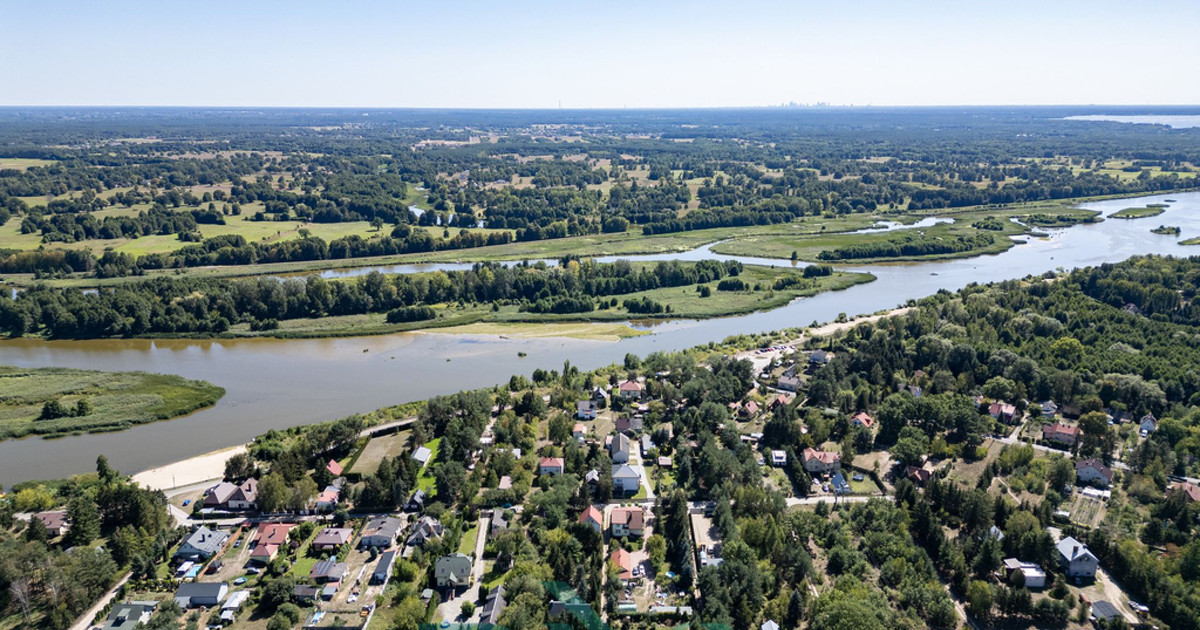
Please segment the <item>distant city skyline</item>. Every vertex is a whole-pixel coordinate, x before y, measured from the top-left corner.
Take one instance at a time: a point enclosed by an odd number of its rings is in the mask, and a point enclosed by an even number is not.
[[[123,0],[104,3],[53,1],[42,3],[6,2],[0,25],[0,106],[45,105],[446,108],[569,108],[771,107],[789,103],[843,105],[1200,105],[1200,83],[1193,80],[1200,63],[1200,2],[1169,0],[1133,6],[1112,1],[972,3],[924,0],[909,2],[657,2],[562,3],[550,2],[264,2],[243,4],[222,0],[197,5]]]

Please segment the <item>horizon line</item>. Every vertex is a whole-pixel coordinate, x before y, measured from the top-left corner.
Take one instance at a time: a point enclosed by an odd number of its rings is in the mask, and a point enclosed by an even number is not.
[[[1143,104],[1121,103],[988,103],[954,104],[833,104],[826,103],[802,104],[701,106],[604,106],[582,107],[494,106],[448,106],[314,105],[260,105],[138,104],[99,105],[95,104],[26,104],[16,105],[0,104],[0,109],[247,109],[259,110],[280,109],[368,110],[451,111],[657,111],[668,110],[701,111],[736,110],[806,110],[829,109],[929,109],[952,108],[1094,108],[1105,107],[1128,108],[1200,108],[1200,102],[1194,103],[1157,103]]]

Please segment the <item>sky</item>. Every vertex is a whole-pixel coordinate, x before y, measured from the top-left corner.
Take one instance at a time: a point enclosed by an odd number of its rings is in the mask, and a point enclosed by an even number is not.
[[[1031,1],[827,0],[822,2],[590,1],[492,1],[428,0],[424,2],[288,1],[130,1],[0,0],[0,105],[125,105],[516,108],[727,107],[825,103],[842,105],[1200,104],[1200,0],[1156,0],[1152,2],[1048,0]]]

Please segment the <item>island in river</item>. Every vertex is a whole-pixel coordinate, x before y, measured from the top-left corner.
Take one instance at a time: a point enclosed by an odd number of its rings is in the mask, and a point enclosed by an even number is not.
[[[178,376],[137,372],[117,372],[60,368],[24,368],[0,366],[0,440],[33,434],[50,437],[72,434],[118,431],[138,424],[175,418],[214,405],[225,393],[224,389],[203,381],[188,380]]]

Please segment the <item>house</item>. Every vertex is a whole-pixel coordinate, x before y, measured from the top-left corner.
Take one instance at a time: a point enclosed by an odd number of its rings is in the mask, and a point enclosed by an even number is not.
[[[421,446],[414,450],[411,456],[412,459],[417,462],[419,466],[423,467],[427,465],[432,455],[432,451],[426,446]]]
[[[624,507],[612,509],[610,517],[612,536],[618,538],[629,536],[639,537],[643,535],[645,517],[643,509],[639,507]]]
[[[932,474],[929,470],[912,466],[908,466],[905,470],[905,477],[912,481],[915,485],[922,486],[931,478]]]
[[[1169,489],[1170,492],[1181,492],[1184,496],[1185,502],[1190,503],[1200,502],[1200,486],[1187,482],[1181,482],[1173,485]]]
[[[577,408],[576,417],[581,420],[594,420],[597,414],[598,408],[597,402],[593,400],[583,400],[577,402]]]
[[[851,424],[855,426],[861,426],[870,429],[874,426],[874,418],[865,412],[861,411],[851,417]]]
[[[418,512],[423,509],[426,496],[426,494],[423,490],[419,490],[414,491],[404,506],[404,510],[407,512]]]
[[[633,494],[638,492],[641,480],[640,476],[633,468],[626,464],[621,464],[613,466],[613,488],[615,492]]]
[[[228,584],[222,583],[183,582],[179,587],[174,596],[175,602],[185,609],[216,606],[222,602],[228,593]]]
[[[513,485],[512,476],[505,475],[505,476],[500,477],[497,487],[497,489],[502,490],[512,489]]]
[[[273,560],[281,546],[289,543],[289,532],[296,525],[280,523],[260,523],[252,543],[252,549],[250,553],[250,561],[266,565]]]
[[[506,605],[504,585],[500,585],[488,591],[483,608],[480,613],[480,618],[478,626],[481,630],[486,630],[497,627],[500,616]]]
[[[998,541],[1004,541],[1005,535],[1001,529],[996,525],[993,524],[988,530],[987,537],[992,538]]]
[[[424,546],[429,540],[440,540],[444,534],[444,526],[437,519],[427,516],[423,516],[416,524],[406,540],[407,546]]]
[[[258,481],[252,478],[236,485],[229,482],[221,482],[209,490],[204,499],[204,507],[233,510],[248,510],[256,507]]]
[[[806,448],[803,452],[802,456],[804,469],[810,473],[822,474],[840,470],[841,453],[819,450],[810,448]]]
[[[645,387],[643,384],[633,380],[628,380],[619,384],[618,389],[618,394],[622,399],[629,400],[639,400],[642,396]]]
[[[225,624],[233,623],[235,614],[249,598],[251,594],[249,590],[239,590],[229,595],[229,596],[221,606],[220,618]]]
[[[770,454],[772,466],[779,467],[785,466],[787,463],[787,455],[785,451],[779,450],[772,450]]]
[[[469,586],[472,578],[472,561],[470,557],[460,553],[451,554],[438,559],[435,564],[434,575],[438,587],[452,589]]]
[[[312,585],[296,585],[293,590],[293,597],[297,602],[304,603],[315,602],[320,596],[320,588]]]
[[[555,476],[563,475],[565,466],[563,458],[551,457],[541,458],[539,465],[539,474]]]
[[[394,544],[398,536],[403,523],[401,519],[395,517],[387,516],[373,518],[368,521],[363,531],[360,541],[360,548],[388,548]]]
[[[330,550],[337,549],[350,542],[353,535],[353,529],[349,528],[345,528],[327,527],[320,531],[314,539],[312,543],[313,548],[319,550]]]
[[[1088,550],[1086,546],[1072,537],[1067,537],[1058,542],[1056,546],[1060,565],[1064,573],[1069,577],[1094,578],[1098,565],[1098,558]]]
[[[612,437],[610,444],[610,455],[611,461],[615,464],[623,464],[628,462],[631,454],[631,442],[629,438],[623,434],[618,433]]]
[[[1067,446],[1072,446],[1078,441],[1080,434],[1080,430],[1078,426],[1074,426],[1063,423],[1054,423],[1043,428],[1043,440],[1045,441]]]
[[[489,529],[489,538],[493,538],[500,533],[506,531],[510,528],[509,516],[502,508],[496,508],[491,511],[491,515]]]
[[[1010,583],[1014,583],[1015,578],[1015,574],[1019,573],[1023,576],[1020,584],[1029,589],[1037,589],[1044,588],[1046,579],[1046,574],[1036,564],[1023,562],[1015,558],[1008,558],[1003,561],[1003,570],[1005,579]]]
[[[371,584],[385,584],[390,577],[396,556],[396,550],[391,550],[381,554],[372,575]]]
[[[668,456],[658,456],[657,460],[657,464],[660,468],[671,469],[673,466],[673,461],[672,457]]]
[[[610,555],[610,561],[618,568],[618,576],[622,583],[628,582],[634,579],[634,566],[631,554],[623,548],[619,548]]]
[[[602,531],[603,527],[603,515],[595,506],[589,505],[581,514],[578,521],[583,524],[592,526],[598,532]]]
[[[606,406],[610,398],[610,394],[602,387],[597,386],[593,388],[591,398],[594,401],[598,404],[603,402]]]
[[[330,559],[317,562],[310,570],[309,578],[318,583],[337,583],[341,581],[348,571],[348,565],[343,562],[338,562],[336,556]]]
[[[1153,414],[1148,413],[1140,419],[1140,431],[1143,436],[1153,432],[1157,429],[1157,420]]]
[[[100,630],[132,630],[140,624],[145,624],[150,618],[158,605],[158,601],[131,601],[114,605],[106,621]]]
[[[250,478],[238,485],[237,489],[230,497],[227,503],[227,508],[233,510],[250,510],[256,508],[257,498],[258,479]]]
[[[767,620],[760,625],[760,630],[780,630],[781,628],[779,624],[773,620]]]
[[[923,389],[919,386],[910,384],[905,387],[905,390],[914,398],[920,398],[923,394]]]
[[[319,493],[315,501],[315,509],[318,511],[332,511],[336,506],[339,500],[340,494],[340,488],[333,485],[329,485]]]
[[[783,394],[778,394],[767,402],[767,408],[770,412],[782,406],[785,406],[790,402],[787,396]]]
[[[343,467],[336,461],[331,459],[326,466],[326,470],[332,474],[334,478],[342,476],[343,472]]]
[[[235,484],[223,481],[214,486],[208,490],[204,498],[203,503],[204,507],[217,508],[224,508],[230,498],[237,488]]]
[[[572,435],[576,440],[581,440],[585,438],[587,434],[587,427],[582,423],[576,423],[573,427],[572,431]]]
[[[835,355],[827,351],[818,349],[809,354],[809,363],[816,365],[824,365],[830,362]]]
[[[595,469],[590,469],[585,475],[585,482],[589,484],[595,484],[599,482],[600,475],[599,471]]]
[[[1052,417],[1057,413],[1059,409],[1058,405],[1052,400],[1041,401],[1039,408],[1040,416]]]
[[[211,530],[202,525],[192,533],[180,546],[174,554],[174,558],[194,561],[205,560],[214,556],[223,548],[231,535],[227,532]]]
[[[790,392],[797,392],[800,387],[800,378],[794,374],[792,375],[785,375],[780,377],[777,383],[777,387],[778,389]]]
[[[1113,477],[1113,470],[1100,461],[1093,458],[1090,458],[1076,462],[1075,466],[1077,482],[1088,483],[1102,487],[1107,487],[1111,484]]]
[[[743,405],[738,412],[740,416],[746,419],[751,419],[757,416],[761,412],[761,408],[756,401],[750,401]]]
[[[641,436],[640,442],[642,454],[644,455],[651,450],[655,448],[655,445],[650,435],[646,434]]]
[[[1011,424],[1015,421],[1017,412],[1015,406],[1011,404],[997,401],[993,402],[989,405],[989,415],[993,418],[999,421],[1007,424]]]
[[[52,536],[61,536],[68,532],[70,528],[68,515],[66,511],[48,511],[35,514],[33,518],[35,518],[42,523]]]

